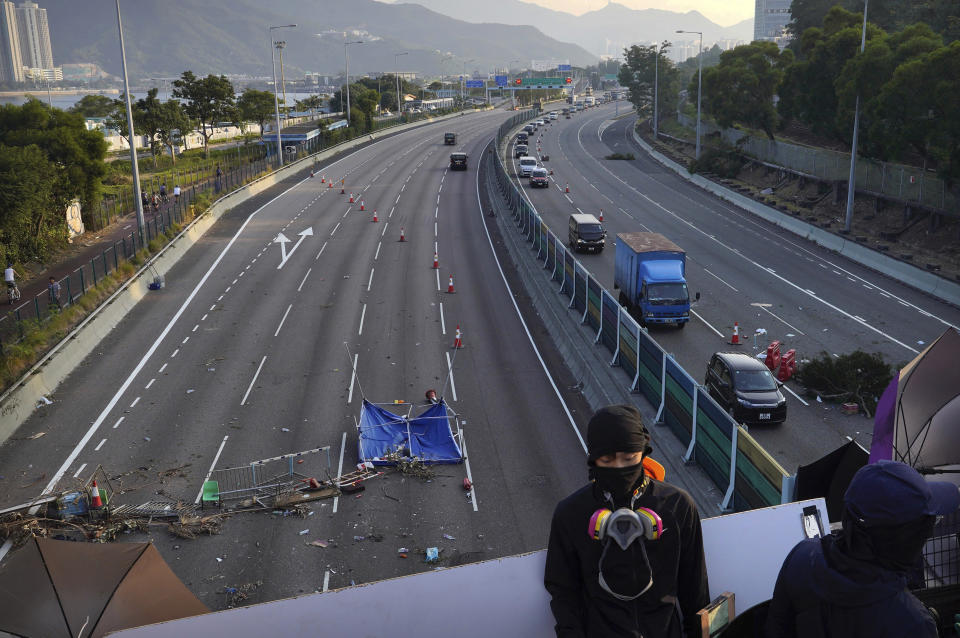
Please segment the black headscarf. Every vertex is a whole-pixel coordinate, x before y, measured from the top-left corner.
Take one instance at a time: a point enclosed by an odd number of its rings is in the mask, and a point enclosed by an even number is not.
[[[619,452],[642,452],[644,456],[651,452],[649,432],[643,426],[641,413],[635,407],[627,405],[615,405],[603,408],[596,412],[589,422],[587,434],[589,475],[601,491],[609,494],[615,507],[632,507],[632,493],[643,480],[644,472],[642,462],[626,467],[598,467],[595,463],[596,459],[602,456]]]

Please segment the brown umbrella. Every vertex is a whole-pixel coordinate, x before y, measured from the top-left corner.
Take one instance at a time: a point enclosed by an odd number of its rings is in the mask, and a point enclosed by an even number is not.
[[[209,611],[186,587],[171,570],[152,543],[84,543],[35,538],[0,566],[0,631],[31,638],[96,638],[117,630],[201,614]]]

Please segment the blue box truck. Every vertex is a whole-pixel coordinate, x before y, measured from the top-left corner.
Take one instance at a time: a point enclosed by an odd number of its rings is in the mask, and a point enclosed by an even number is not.
[[[630,232],[617,234],[615,245],[615,288],[620,288],[619,301],[642,325],[675,323],[681,330],[690,319],[690,297],[685,279],[685,251],[665,237],[657,233]]]

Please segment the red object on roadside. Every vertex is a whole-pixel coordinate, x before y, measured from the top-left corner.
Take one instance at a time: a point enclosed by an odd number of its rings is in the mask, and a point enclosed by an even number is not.
[[[788,381],[792,377],[795,372],[796,366],[796,353],[795,349],[791,349],[782,355],[779,371],[777,377],[779,381],[784,382]]]
[[[472,483],[469,478],[464,477],[463,482],[463,490],[468,491],[472,490]]]
[[[765,363],[769,370],[773,371],[778,368],[781,362],[781,343],[778,339],[769,344],[766,353]]]
[[[101,508],[103,505],[98,486],[96,480],[94,480],[91,488],[92,496],[91,507],[96,508]]]

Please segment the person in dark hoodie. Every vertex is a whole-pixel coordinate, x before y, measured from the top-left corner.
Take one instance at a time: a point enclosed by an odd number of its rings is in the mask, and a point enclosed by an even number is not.
[[[960,490],[952,483],[926,481],[914,468],[899,462],[882,460],[858,470],[844,495],[843,533],[802,541],[789,553],[780,570],[766,619],[766,637],[771,638],[937,638],[937,624],[931,613],[907,588],[907,574],[920,564],[924,542],[931,536],[936,516],[950,514],[960,508]]]
[[[699,513],[694,502],[684,490],[663,482],[664,468],[651,458],[650,436],[636,407],[615,404],[595,412],[588,425],[587,438],[590,483],[559,503],[553,515],[543,583],[551,596],[557,637],[693,638],[699,635],[699,620],[695,613],[710,603]]]

